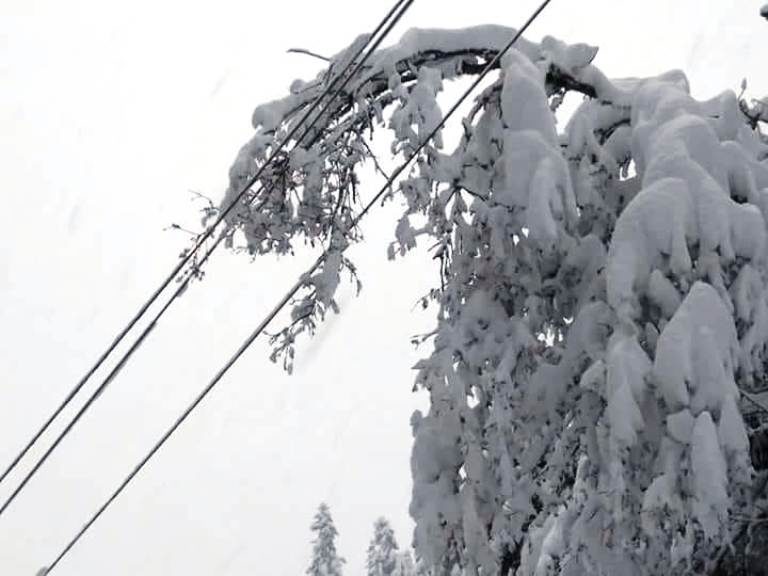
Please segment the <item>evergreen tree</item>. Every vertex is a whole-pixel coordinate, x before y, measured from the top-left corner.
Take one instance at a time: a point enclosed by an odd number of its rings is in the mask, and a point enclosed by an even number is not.
[[[755,556],[758,504],[765,495],[766,474],[756,474],[742,400],[768,382],[768,251],[765,244],[768,203],[768,140],[760,128],[768,121],[768,105],[727,92],[703,102],[691,97],[687,78],[678,70],[650,78],[609,80],[593,62],[598,49],[545,37],[539,44],[521,40],[500,62],[497,76],[481,91],[461,125],[459,143],[447,151],[440,132],[422,149],[413,168],[390,194],[401,196],[405,211],[396,226],[390,257],[407,252],[424,236],[441,264],[440,285],[431,294],[438,311],[431,353],[418,364],[417,383],[431,395],[429,412],[414,415],[412,514],[418,558],[433,574],[578,575],[711,573],[722,568],[723,553],[732,541]],[[374,156],[365,138],[381,126],[391,129],[391,150],[396,159],[409,154],[443,117],[438,98],[446,82],[479,72],[515,32],[497,25],[461,30],[411,30],[397,45],[378,51],[318,129],[262,179],[270,192],[244,202],[228,220],[242,231],[250,251],[288,253],[299,238],[328,245],[329,255],[306,280],[290,325],[274,337],[275,353],[290,367],[296,335],[312,331],[330,307],[342,272],[356,273],[345,249],[361,238],[356,224],[358,169]],[[257,108],[253,117],[256,133],[241,151],[230,173],[229,201],[328,81],[328,70],[312,83],[296,83],[289,97]],[[558,121],[558,106],[574,91],[585,98],[566,125]],[[354,51],[355,45],[333,58],[330,70],[340,69]]]
[[[342,576],[342,567],[345,561],[342,557],[338,556],[335,545],[335,540],[338,534],[332,519],[329,508],[326,503],[321,503],[310,528],[314,534],[312,560],[310,565],[306,572],[310,576]]]
[[[397,555],[397,565],[393,576],[417,576],[421,575],[417,568],[410,550],[406,550]]]
[[[394,576],[399,564],[398,551],[398,546],[392,529],[389,523],[385,518],[381,517],[374,524],[374,534],[367,551],[366,567],[367,569],[367,576]]]

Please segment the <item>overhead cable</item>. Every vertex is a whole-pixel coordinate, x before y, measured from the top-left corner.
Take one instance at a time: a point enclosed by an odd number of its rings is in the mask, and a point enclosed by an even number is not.
[[[186,419],[199,405],[250,346],[264,331],[281,310],[289,303],[306,281],[319,267],[328,255],[327,249],[314,263],[294,284],[264,319],[260,323],[187,408],[182,413],[93,515],[49,566],[45,574],[49,574],[116,499]],[[449,110],[440,122],[388,179],[377,194],[371,199],[353,221],[354,228],[360,221],[390,188],[394,182],[434,137],[485,77],[494,69],[501,59],[535,20],[552,0],[544,0],[536,10],[510,40],[487,64],[477,78]]]
[[[123,331],[92,368],[76,386],[15,458],[0,478],[0,483],[7,476],[78,393],[86,382],[158,297],[211,235],[215,229],[244,196],[285,145],[300,129],[304,129],[299,141],[304,138],[324,114],[335,99],[354,77],[415,0],[399,0],[369,37],[367,42],[360,48],[342,72],[334,78],[323,92],[313,103],[247,184],[216,220],[197,240],[194,246]],[[25,476],[0,508],[0,516],[4,512],[61,442],[128,361],[172,304],[184,291],[195,274],[221,243],[226,230],[217,239],[201,260],[188,270],[180,285],[119,360],[114,368],[100,384],[73,418]],[[336,85],[340,78],[344,80],[309,124],[305,125],[306,121]],[[367,47],[367,51],[361,60],[356,61]],[[258,192],[264,190],[263,185]],[[287,164],[282,171],[287,170]]]

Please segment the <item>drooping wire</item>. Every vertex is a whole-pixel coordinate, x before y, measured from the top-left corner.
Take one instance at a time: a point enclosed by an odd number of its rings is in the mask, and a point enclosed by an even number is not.
[[[1,484],[61,413],[70,403],[121,342],[170,284],[179,274],[211,236],[215,230],[241,200],[247,192],[258,180],[265,170],[275,159],[285,146],[314,112],[326,96],[332,92],[338,82],[371,42],[387,24],[390,19],[404,3],[410,5],[414,0],[399,0],[377,27],[366,42],[350,61],[349,66],[335,77],[274,150],[266,161],[251,178],[226,208],[196,241],[194,245],[181,259],[166,278],[160,284],[116,337],[64,399],[9,464],[0,476]],[[360,63],[353,73],[348,76],[344,83],[334,94],[330,102],[341,92],[346,84],[360,69]],[[325,109],[318,114],[317,120],[323,115]]]
[[[310,276],[322,263],[328,255],[327,249],[297,281],[222,367],[188,407],[183,412],[121,483],[118,487],[100,507],[48,567],[45,574],[49,574],[61,561],[96,521],[119,496],[122,492],[211,391],[278,314],[296,294]],[[380,190],[366,205],[353,221],[352,227],[356,226],[379,200],[391,187],[394,182],[434,137],[480,83],[494,68],[520,37],[536,19],[552,0],[544,0],[513,37],[488,63],[477,78],[449,110],[440,122],[390,177]]]
[[[378,26],[365,45],[361,48],[343,71],[334,80],[329,86],[332,90],[337,80],[346,75],[344,82],[339,86],[309,125],[304,125],[306,120],[318,107],[322,99],[329,93],[328,88],[318,97],[270,157],[217,220],[202,236],[193,249],[185,258],[187,262],[191,256],[211,234],[215,228],[253,185],[266,166],[272,162],[280,148],[297,133],[300,128],[304,129],[299,141],[303,140],[346,86],[357,74],[365,63],[392,29],[399,21],[415,0],[399,0]],[[0,508],[1,516],[52,453],[127,362],[176,299],[184,292],[194,275],[188,272],[187,276],[169,299],[130,347],[121,357],[116,366],[96,389],[69,423],[26,475]],[[0,483],[15,466],[77,393],[86,381],[81,381],[21,452],[0,479]],[[220,235],[193,270],[197,270],[206,262],[222,241],[224,235]],[[345,74],[367,47],[368,49],[349,74]],[[159,295],[159,290],[152,298],[153,303]],[[284,174],[288,169],[288,164],[282,168]],[[265,189],[262,185],[256,195]],[[92,370],[86,375],[86,379],[92,375]],[[271,183],[269,193],[275,184]],[[178,265],[175,272],[181,269]],[[145,307],[141,313],[147,312]]]
[[[275,159],[285,146],[317,108],[322,100],[332,91],[338,82],[345,74],[348,67],[335,77],[271,154],[267,160],[250,179],[227,207],[205,231],[197,239],[193,247],[184,256],[144,303],[101,355],[80,380],[69,392],[59,405],[13,459],[0,476],[0,485],[14,469],[45,432],[64,410],[138,322],[162,293],[178,275],[212,235],[214,231],[242,199],[247,192],[258,180],[265,170]],[[349,66],[355,61],[403,4],[411,4],[413,0],[399,0],[371,34],[368,41],[362,46],[351,60]],[[343,86],[339,88],[331,99],[331,101],[339,94],[350,78],[354,77],[362,65],[358,65],[354,72],[349,75]],[[318,114],[316,120],[320,118],[325,111],[325,109]]]

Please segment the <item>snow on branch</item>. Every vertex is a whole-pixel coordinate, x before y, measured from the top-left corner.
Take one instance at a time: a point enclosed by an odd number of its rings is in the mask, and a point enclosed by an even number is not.
[[[426,240],[440,263],[440,287],[430,293],[438,311],[429,354],[417,364],[417,384],[430,394],[430,410],[414,415],[412,514],[418,555],[434,574],[494,574],[514,568],[517,574],[704,574],[718,566],[722,545],[737,535],[733,525],[757,500],[750,446],[756,430],[744,417],[739,391],[768,388],[768,233],[768,147],[758,125],[766,119],[764,105],[727,92],[704,102],[691,97],[686,75],[676,70],[650,78],[610,80],[595,66],[596,48],[546,37],[539,43],[523,41],[500,62],[497,76],[483,89],[460,125],[458,143],[450,148],[440,132],[421,152],[414,166],[391,191],[403,202],[388,255],[394,258]],[[443,117],[441,96],[450,81],[478,73],[515,31],[497,25],[461,30],[411,30],[396,45],[380,50],[311,132],[300,136],[227,221],[252,253],[291,253],[298,241],[326,247],[330,253],[295,302],[290,324],[273,337],[274,357],[291,369],[297,336],[314,331],[328,310],[338,309],[334,297],[344,272],[359,280],[345,249],[363,238],[358,228],[360,171],[369,162],[381,168],[369,140],[386,131],[393,161],[407,156]],[[330,59],[329,68],[310,82],[295,81],[287,97],[258,107],[253,114],[254,134],[233,163],[225,204],[235,195],[352,53],[355,44]],[[570,91],[585,99],[564,125],[555,111]]]

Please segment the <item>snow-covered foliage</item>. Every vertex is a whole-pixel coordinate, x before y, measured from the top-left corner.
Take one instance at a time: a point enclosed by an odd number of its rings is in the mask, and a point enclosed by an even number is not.
[[[585,44],[569,45],[547,36],[538,44],[522,41],[502,59],[497,78],[475,99],[455,148],[446,151],[441,134],[428,144],[396,190],[405,205],[390,252],[393,257],[428,239],[442,265],[441,288],[433,293],[439,308],[431,353],[418,364],[417,384],[430,392],[430,412],[413,416],[413,514],[417,554],[435,574],[609,575],[709,573],[717,566],[723,547],[742,536],[756,496],[748,435],[740,410],[740,389],[753,390],[764,383],[768,340],[768,263],[766,259],[766,212],[768,208],[768,144],[760,131],[761,115],[730,91],[703,102],[691,97],[686,76],[676,71],[645,79],[608,80],[592,62],[598,50]],[[392,155],[407,156],[442,118],[439,96],[447,81],[477,73],[515,31],[490,25],[461,31],[411,30],[394,46],[380,51],[314,133],[304,138],[230,219],[253,252],[289,252],[298,238],[328,244],[329,258],[306,282],[306,293],[295,305],[292,324],[275,338],[276,352],[290,359],[296,334],[314,327],[333,301],[341,271],[355,269],[342,253],[360,237],[356,227],[358,168],[373,157],[365,139],[384,126],[390,129]],[[288,98],[259,107],[254,114],[255,136],[242,149],[230,173],[229,200],[328,80],[326,72],[313,82],[295,84]],[[557,107],[571,90],[586,97],[565,126],[557,125]],[[331,70],[349,54],[349,49],[335,58]]]
[[[400,564],[400,559],[398,551],[398,546],[392,529],[388,521],[383,517],[376,520],[374,524],[374,533],[367,551],[366,562],[367,576],[394,576]]]
[[[332,519],[329,507],[323,502],[319,507],[311,526],[311,530],[315,533],[311,563],[306,572],[309,576],[341,576],[344,559],[337,555],[335,540],[338,534]]]

